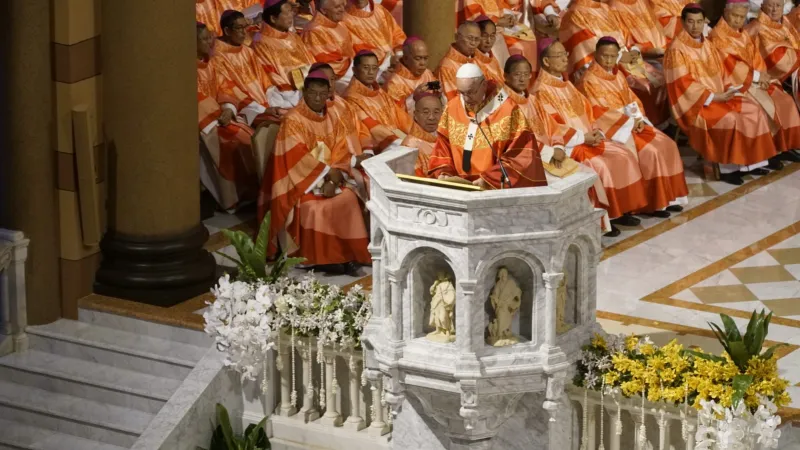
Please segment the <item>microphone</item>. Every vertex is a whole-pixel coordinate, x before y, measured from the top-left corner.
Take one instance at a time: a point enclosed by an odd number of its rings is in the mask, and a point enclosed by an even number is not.
[[[498,163],[500,167],[501,172],[501,176],[500,183],[501,189],[503,189],[505,184],[507,184],[509,188],[513,187],[511,184],[510,179],[503,163],[500,157],[498,157]],[[483,130],[479,121],[475,120],[479,130],[486,140],[489,145],[491,150],[491,142]]]

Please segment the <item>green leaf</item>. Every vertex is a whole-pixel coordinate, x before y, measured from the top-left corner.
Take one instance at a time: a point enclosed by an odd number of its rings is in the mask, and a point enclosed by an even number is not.
[[[762,359],[767,360],[773,357],[775,351],[779,348],[788,345],[783,343],[779,343],[768,348],[764,353],[759,356]]]
[[[228,413],[225,407],[221,404],[217,403],[216,408],[218,422],[222,432],[226,444],[228,449],[236,449],[237,447],[234,439],[233,430],[232,430]]]
[[[727,337],[724,332],[717,324],[708,322],[709,325],[716,336],[718,340],[725,350],[726,352],[730,353],[728,341]]]
[[[249,450],[261,450],[268,449],[270,446],[265,430],[266,416],[256,425],[252,424],[249,426],[245,435],[246,439],[246,448]]]
[[[765,316],[763,323],[764,335],[768,335],[769,327],[773,314],[771,311],[769,314]],[[763,311],[762,309],[762,313],[763,315]]]
[[[735,409],[739,402],[743,400],[747,390],[753,382],[753,377],[749,375],[736,375],[733,379],[733,386],[732,405]]]
[[[746,329],[745,335],[744,337],[745,343],[749,348],[752,341],[752,337],[756,327],[758,318],[757,312],[754,310],[752,313]],[[750,338],[748,342],[748,337]]]
[[[729,316],[725,314],[719,314],[725,328],[726,334],[728,341],[741,341],[742,337],[734,320]]]
[[[759,355],[763,346],[766,335],[765,336],[765,331],[763,326],[757,326],[754,331],[751,344],[748,348],[748,351],[751,357]]]
[[[211,441],[209,446],[209,450],[228,450],[225,440],[221,425],[217,425],[212,436]]]
[[[745,371],[747,367],[748,362],[750,358],[750,354],[742,341],[738,341],[734,342],[731,342],[729,348],[730,346],[729,354],[731,358],[736,365],[741,371]]]
[[[693,356],[699,358],[716,362],[725,362],[725,358],[716,355],[704,353],[688,349],[686,349],[682,352]]]
[[[255,244],[255,250],[256,254],[260,257],[262,261],[266,261],[267,251],[268,246],[269,242],[269,236],[271,217],[271,212],[267,212],[260,226]]]
[[[234,258],[226,254],[219,251],[215,251],[214,253],[223,257],[235,263],[236,263],[237,267],[242,267],[243,265],[241,261]]]

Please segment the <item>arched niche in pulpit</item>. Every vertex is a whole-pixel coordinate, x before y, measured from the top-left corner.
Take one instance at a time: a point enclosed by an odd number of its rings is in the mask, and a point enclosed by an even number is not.
[[[562,270],[564,277],[556,295],[556,314],[557,326],[556,331],[558,335],[564,334],[582,323],[581,311],[584,306],[580,304],[581,300],[587,298],[587,275],[588,257],[590,246],[583,240],[579,238],[568,245],[565,254]]]
[[[477,279],[476,298],[484,299],[483,306],[485,319],[484,328],[484,341],[486,346],[499,347],[509,345],[509,342],[505,342],[492,334],[497,334],[497,327],[504,328],[503,318],[497,318],[496,309],[492,302],[493,293],[503,297],[501,301],[506,303],[504,307],[515,306],[512,302],[516,288],[520,290],[518,310],[511,318],[511,331],[514,338],[519,343],[528,343],[535,344],[536,338],[534,331],[536,315],[534,306],[537,301],[544,302],[544,291],[542,281],[543,266],[535,256],[521,252],[519,253],[506,253],[497,257],[481,268]],[[499,286],[496,293],[495,286]]]
[[[457,298],[457,280],[451,263],[445,255],[438,250],[428,247],[419,247],[411,252],[406,258],[403,266],[407,275],[406,284],[408,293],[404,297],[404,302],[409,301],[411,313],[411,333],[412,339],[423,338],[437,329],[431,323],[431,304],[433,297],[432,288],[440,277],[446,278],[452,285]],[[458,304],[452,304],[453,329],[455,329]]]

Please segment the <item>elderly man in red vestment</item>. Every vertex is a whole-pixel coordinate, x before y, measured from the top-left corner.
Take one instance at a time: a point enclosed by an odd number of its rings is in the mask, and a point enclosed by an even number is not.
[[[487,189],[543,186],[547,185],[537,142],[522,112],[501,86],[487,79],[476,64],[468,63],[459,68],[456,75],[459,97],[449,101],[439,126],[437,141],[430,159],[428,171],[429,176],[444,179],[455,177],[470,181],[475,185]]]
[[[312,20],[304,29],[301,36],[307,47],[317,62],[325,62],[332,66],[336,74],[335,88],[341,93],[346,89],[353,75],[352,60],[355,55],[353,38],[349,30],[342,22],[345,16],[346,0],[318,0],[319,9]]]
[[[216,70],[208,60],[215,38],[213,34],[204,24],[197,23],[197,85],[200,138],[204,145],[201,149],[201,181],[223,210],[232,210],[247,202],[255,199],[258,191],[258,176],[251,141],[253,130],[244,123],[244,119],[236,116],[232,109],[221,107],[221,103],[234,104],[249,103],[249,99],[230,82],[218,86]]]
[[[776,150],[782,153],[769,160],[769,168],[775,170],[782,168],[781,160],[793,161],[797,162],[800,158],[789,150],[800,148],[800,114],[791,95],[783,91],[780,80],[772,77],[767,70],[767,66],[758,49],[758,38],[751,37],[747,32],[742,30],[749,8],[749,2],[745,0],[728,0],[723,17],[710,34],[709,39],[719,52],[723,62],[723,69],[726,80],[733,85],[742,87],[741,91],[761,105],[771,122],[770,127],[773,134]]]
[[[742,86],[736,86],[723,79],[723,66],[719,52],[710,41],[704,38],[705,16],[703,9],[698,4],[689,4],[682,12],[683,31],[679,33],[666,52],[664,66],[672,112],[683,132],[688,136],[689,144],[709,162],[718,163],[722,180],[735,185],[743,185],[742,172],[748,172],[758,175],[766,174],[767,160],[777,154],[769,125],[769,119],[760,105],[741,93]]]
[[[354,51],[369,50],[376,54],[379,60],[380,70],[378,76],[378,82],[383,83],[385,73],[396,64],[397,60],[402,54],[402,48],[406,35],[387,9],[372,0],[348,0],[345,17],[342,22],[350,32],[353,39]]]
[[[800,105],[800,83],[798,83],[798,68],[800,68],[800,34],[789,21],[783,18],[783,2],[779,0],[764,0],[759,15],[744,27],[745,31],[753,37],[757,37],[758,48],[766,64],[767,72],[770,76],[783,82],[791,81],[794,91],[795,99]]]
[[[255,52],[272,85],[267,90],[268,101],[271,105],[289,109],[297,105],[302,97],[301,91],[303,80],[314,60],[313,56],[308,50],[298,34],[292,30],[295,15],[293,3],[287,0],[266,0],[262,16],[263,20],[260,33],[256,38],[251,46]]]
[[[429,53],[426,43],[415,35],[405,41],[403,48],[403,54],[393,73],[387,79],[384,88],[392,99],[399,105],[405,107],[410,114],[414,112],[414,104],[413,95],[419,87],[435,80],[433,73],[428,69]]]
[[[463,64],[476,62],[475,57],[476,53],[481,42],[481,28],[474,22],[468,21],[463,23],[459,26],[455,37],[455,41],[440,62],[434,74],[435,76],[442,84],[443,91],[448,100],[458,97],[458,90],[456,86],[456,73]]]
[[[483,14],[474,20],[478,25],[481,31],[481,41],[475,54],[475,62],[481,69],[489,80],[502,85],[503,83],[503,71],[498,60],[492,50],[497,34],[497,28],[490,18]]]
[[[377,56],[369,50],[363,50],[357,54],[354,60],[354,77],[342,97],[351,105],[356,112],[357,116],[369,129],[377,150],[381,151],[396,141],[401,142],[412,126],[412,120],[405,108],[396,104],[385,91],[381,89],[377,82],[377,76],[379,69]]]
[[[624,76],[617,67],[620,46],[613,37],[603,37],[596,43],[595,60],[576,86],[586,97],[591,104],[595,120],[594,125],[612,140],[635,150],[648,203],[647,207],[640,211],[656,217],[666,218],[670,216],[670,211],[682,211],[681,204],[688,204],[688,189],[685,180],[683,166],[677,145],[670,137],[654,127],[652,122],[644,114],[644,107],[627,83]]]
[[[216,43],[214,53],[211,60],[215,66],[220,79],[231,81],[252,100],[251,104],[237,111],[239,115],[245,116],[249,125],[257,125],[263,121],[278,123],[287,110],[270,106],[267,96],[267,91],[272,85],[255,53],[251,48],[244,45],[247,34],[248,21],[241,12],[229,10],[224,13],[221,19],[220,24],[224,34]]]
[[[415,166],[415,175],[421,177],[427,176],[430,157],[437,139],[437,129],[444,109],[442,92],[437,89],[427,88],[423,90],[418,90],[414,95],[415,106],[414,115],[414,124],[401,145],[418,149],[418,157]]]
[[[326,271],[336,271],[356,275],[358,270],[355,264],[368,264],[371,259],[367,249],[369,238],[359,200],[353,189],[352,180],[351,156],[348,149],[347,132],[343,125],[328,114],[326,105],[331,87],[326,75],[319,70],[309,74],[304,83],[304,101],[288,113],[277,138],[274,155],[273,184],[271,191],[271,209],[270,253],[274,255],[279,246],[289,254],[304,257],[307,263]]]

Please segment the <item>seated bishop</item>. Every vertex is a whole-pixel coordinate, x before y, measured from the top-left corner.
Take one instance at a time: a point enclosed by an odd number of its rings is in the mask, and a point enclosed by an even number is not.
[[[347,87],[353,75],[352,61],[355,53],[352,35],[348,29],[342,22],[345,16],[346,0],[318,0],[318,9],[312,20],[305,27],[301,35],[303,41],[317,62],[322,62],[330,64],[336,73],[335,87],[338,92],[343,92]]]
[[[781,160],[797,162],[800,158],[789,150],[800,148],[800,116],[792,96],[783,91],[781,80],[771,76],[757,46],[758,38],[754,38],[742,29],[746,19],[749,6],[748,0],[728,0],[723,16],[709,35],[709,39],[721,56],[724,76],[728,83],[737,86],[742,86],[741,92],[759,104],[767,115],[777,152],[782,152],[769,160],[768,169],[780,169],[782,165]]]
[[[270,254],[275,255],[279,246],[286,254],[306,258],[306,264],[315,266],[324,271],[344,272],[351,275],[357,275],[357,264],[368,264],[371,260],[368,250],[369,238],[361,204],[352,184],[351,154],[348,149],[347,131],[342,123],[335,120],[327,111],[326,104],[330,95],[331,83],[323,71],[314,71],[307,76],[304,83],[304,100],[288,113],[280,129],[275,146],[270,207],[271,213]]]
[[[481,69],[488,79],[500,85],[503,84],[503,72],[498,59],[492,51],[492,47],[495,41],[497,33],[497,28],[492,20],[485,16],[479,16],[475,21],[478,25],[481,31],[481,40],[475,55],[475,62]]]
[[[693,2],[693,0],[651,0],[650,4],[653,13],[659,25],[668,45],[672,42],[683,29],[682,25],[681,12],[685,6]]]
[[[349,0],[346,9],[346,13],[342,22],[350,32],[353,40],[354,51],[369,50],[377,55],[379,62],[378,82],[383,83],[385,73],[396,64],[397,60],[402,54],[406,36],[403,30],[397,23],[389,10],[373,0]]]
[[[459,68],[456,75],[458,97],[450,100],[440,121],[437,140],[429,161],[428,176],[441,179],[456,177],[469,181],[483,189],[495,189],[543,186],[547,184],[536,139],[519,107],[514,103],[501,85],[487,79],[476,64],[468,63]]]
[[[644,36],[632,33],[619,14],[605,3],[599,0],[575,0],[563,18],[559,38],[569,53],[569,71],[573,82],[577,82],[585,71],[591,65],[596,44],[601,37],[608,36],[614,37],[622,48],[618,63],[632,88],[643,102],[646,114],[655,125],[660,125],[669,119],[665,80],[659,63],[644,60],[643,55],[660,56],[657,49],[653,54],[652,44]]]
[[[687,135],[690,146],[702,155],[706,161],[719,164],[720,179],[734,185],[743,185],[742,173],[761,175],[767,173],[763,168],[776,153],[768,118],[760,104],[741,93],[743,86],[735,85],[724,79],[724,68],[717,48],[702,35],[706,17],[703,10],[698,4],[690,4],[683,9],[682,16],[683,28],[666,52],[664,64],[671,110],[683,132]]]
[[[478,17],[482,16],[493,22],[497,29],[497,33],[493,37],[494,41],[490,49],[494,49],[493,54],[501,68],[510,55],[521,55],[530,60],[536,60],[536,39],[531,29],[523,22],[524,12],[527,0],[461,0],[456,2],[457,20],[459,24],[469,20],[478,22]]]
[[[369,50],[363,50],[354,57],[354,76],[342,97],[353,107],[357,116],[369,129],[375,144],[375,150],[381,151],[397,141],[398,145],[408,133],[412,125],[412,120],[405,108],[398,105],[389,96],[377,83],[377,78],[379,70],[378,57]]]
[[[435,78],[441,82],[444,94],[448,100],[458,97],[458,90],[456,84],[456,73],[463,64],[472,63],[478,64],[474,57],[481,42],[481,29],[475,22],[468,21],[463,23],[458,27],[454,42],[442,59],[434,73]]]
[[[798,68],[800,68],[800,34],[789,21],[783,17],[783,2],[779,0],[764,0],[759,15],[744,27],[745,31],[753,38],[757,38],[757,46],[761,55],[765,62],[769,76],[783,82],[791,82],[794,90],[795,100],[800,99],[800,83],[798,83]]]
[[[403,54],[393,72],[387,78],[384,88],[391,98],[399,105],[405,107],[410,114],[414,112],[414,94],[417,89],[424,85],[435,80],[433,73],[428,69],[429,51],[425,41],[415,36],[406,39],[403,46]]]
[[[260,32],[251,46],[256,54],[263,68],[270,80],[271,85],[267,90],[267,97],[271,106],[289,109],[297,105],[302,97],[301,90],[304,78],[314,61],[314,57],[308,50],[299,35],[294,32],[293,26],[295,15],[295,7],[289,0],[266,0],[262,16],[263,22]]]
[[[688,189],[684,175],[683,164],[676,143],[668,136],[654,127],[652,122],[644,115],[644,107],[627,83],[616,63],[619,55],[620,47],[614,38],[604,37],[597,42],[594,62],[576,86],[591,103],[595,120],[595,126],[613,141],[625,145],[635,151],[649,205],[640,212],[658,217],[665,218],[670,216],[670,211],[678,212],[683,210],[682,205],[688,204]]]
[[[553,141],[552,146],[559,142],[563,143],[563,149],[557,149],[541,156],[544,162],[559,161],[568,157],[588,166],[596,172],[603,185],[607,206],[599,199],[595,206],[606,209],[613,225],[636,226],[641,221],[630,214],[647,209],[649,205],[637,156],[631,149],[612,140],[596,127],[592,105],[569,80],[565,80],[561,75],[566,72],[568,61],[567,51],[562,44],[549,38],[539,39],[540,71],[532,92],[536,114],[540,123],[554,127],[545,134]],[[620,234],[615,226],[610,232],[612,236]]]
[[[414,111],[414,123],[409,133],[403,141],[402,145],[404,146],[418,149],[418,156],[415,166],[415,175],[421,177],[427,176],[430,157],[438,137],[437,130],[444,108],[442,93],[438,90],[426,88],[425,90],[418,90],[414,95],[415,106]]]
[[[248,21],[240,11],[228,10],[222,16],[220,23],[223,34],[216,42],[211,60],[215,66],[221,82],[225,80],[232,82],[251,99],[252,103],[237,111],[238,115],[245,117],[248,124],[256,126],[262,122],[279,123],[287,109],[270,106],[267,96],[267,91],[272,85],[254,51],[244,44],[247,34]]]
[[[197,23],[197,85],[200,138],[204,144],[201,148],[201,182],[212,195],[221,209],[230,211],[256,198],[258,186],[258,176],[251,142],[253,131],[231,108],[222,108],[221,103],[236,105],[242,103],[249,103],[249,99],[230,82],[218,86],[216,70],[209,60],[209,56],[215,40],[213,33],[203,24]]]

